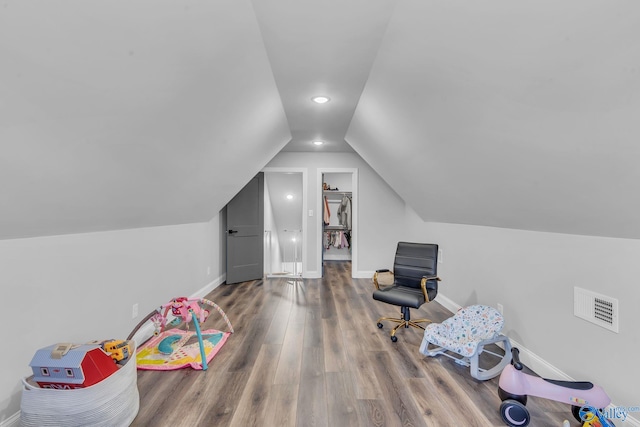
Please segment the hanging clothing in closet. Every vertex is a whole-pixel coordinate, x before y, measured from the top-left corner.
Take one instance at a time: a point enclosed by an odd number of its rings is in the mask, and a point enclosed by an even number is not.
[[[337,211],[338,220],[340,225],[345,227],[346,229],[351,230],[352,221],[351,214],[351,198],[346,195],[344,195],[340,204]]]
[[[327,196],[324,196],[324,200],[323,219],[324,225],[329,225],[330,221],[330,211]]]
[[[326,231],[323,235],[323,244],[324,248],[328,250],[332,247],[339,249],[344,248],[349,248],[351,245],[351,233],[346,231]]]

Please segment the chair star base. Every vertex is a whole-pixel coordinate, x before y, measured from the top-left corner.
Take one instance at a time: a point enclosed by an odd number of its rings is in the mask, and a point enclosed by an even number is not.
[[[410,319],[406,320],[402,318],[384,317],[378,318],[377,324],[378,328],[383,328],[383,321],[386,321],[398,324],[393,327],[390,333],[391,340],[396,343],[397,339],[395,335],[397,330],[401,328],[407,328],[411,327],[422,330],[425,330],[425,327],[420,324],[423,323],[429,323],[433,321],[425,318],[412,320]]]

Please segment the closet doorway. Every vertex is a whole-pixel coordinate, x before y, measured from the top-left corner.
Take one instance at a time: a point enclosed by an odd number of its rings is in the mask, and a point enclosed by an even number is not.
[[[325,262],[336,261],[344,261],[351,262],[352,277],[357,271],[357,188],[358,180],[357,169],[349,168],[332,168],[330,169],[319,169],[318,176],[321,186],[320,190],[321,196],[321,207],[318,211],[321,215],[320,239],[321,247],[319,251],[322,276],[324,276],[324,268]]]
[[[306,257],[306,249],[304,243],[306,239],[306,218],[303,214],[306,198],[304,190],[306,186],[306,170],[290,168],[264,168],[265,193],[264,226],[265,231],[264,240],[264,268],[266,277],[282,277],[297,280],[303,278],[303,261]]]

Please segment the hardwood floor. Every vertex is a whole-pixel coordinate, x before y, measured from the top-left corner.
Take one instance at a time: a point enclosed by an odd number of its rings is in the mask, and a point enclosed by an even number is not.
[[[380,315],[393,315],[397,308],[372,300],[373,286],[370,279],[351,279],[350,262],[328,262],[325,267],[325,278],[292,282],[279,278],[220,286],[207,296],[225,311],[236,330],[205,372],[188,369],[173,371],[138,371],[140,411],[132,426],[278,426],[323,427],[364,426],[504,426],[498,411],[497,379],[484,382],[473,380],[467,369],[444,357],[425,358],[418,350],[422,337],[421,331],[410,329],[399,330],[396,344],[389,339],[389,326],[381,330],[375,326]],[[571,417],[569,406],[531,397],[527,405],[532,417],[531,426],[561,426],[565,418],[574,426],[580,425]],[[424,317],[440,322],[452,314],[437,303],[437,299],[412,312],[413,318]],[[221,317],[214,311],[202,327],[227,330]]]

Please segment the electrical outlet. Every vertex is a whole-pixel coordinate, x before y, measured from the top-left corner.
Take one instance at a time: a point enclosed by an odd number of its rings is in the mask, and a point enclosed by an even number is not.
[[[132,307],[132,319],[135,319],[138,315],[138,303],[134,303]]]
[[[504,313],[504,308],[502,304],[498,303],[497,305],[497,309],[499,312],[499,313],[503,315]]]
[[[211,273],[211,268],[209,265],[207,268],[207,275],[208,277]]]
[[[438,263],[441,264],[443,263],[443,253],[441,249],[438,249]]]

